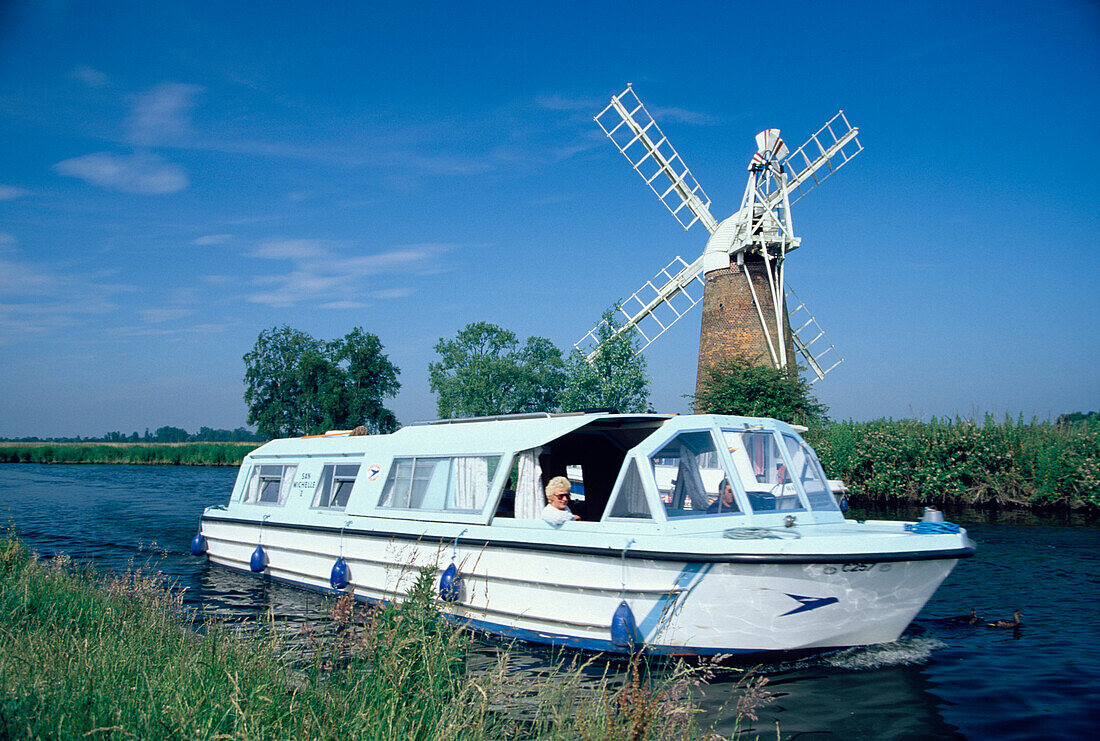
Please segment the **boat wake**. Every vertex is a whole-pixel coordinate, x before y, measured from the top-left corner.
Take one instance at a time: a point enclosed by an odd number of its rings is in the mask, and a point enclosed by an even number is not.
[[[826,666],[852,670],[869,670],[895,666],[922,664],[928,661],[933,651],[948,646],[943,641],[931,636],[905,636],[891,643],[845,649],[836,653],[821,657],[820,663]]]

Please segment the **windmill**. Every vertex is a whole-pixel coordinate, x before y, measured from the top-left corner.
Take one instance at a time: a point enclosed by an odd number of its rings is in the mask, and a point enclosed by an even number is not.
[[[614,336],[636,328],[646,348],[696,304],[703,302],[697,390],[707,368],[736,353],[782,369],[794,364],[796,350],[812,372],[814,383],[843,361],[814,318],[785,281],[785,257],[801,244],[793,229],[789,207],[863,150],[854,129],[841,110],[792,154],[775,128],[756,134],[757,149],[750,162],[748,180],[740,208],[720,222],[710,212],[710,200],[629,85],[594,119],[686,231],[699,221],[710,234],[703,253],[690,263],[678,256],[618,307]],[[574,345],[591,361],[599,349],[600,324]]]

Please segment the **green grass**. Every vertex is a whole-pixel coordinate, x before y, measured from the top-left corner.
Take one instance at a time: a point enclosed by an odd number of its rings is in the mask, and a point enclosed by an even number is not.
[[[95,443],[2,443],[0,447],[0,463],[95,463],[173,465],[206,465],[235,466],[240,464],[246,454],[258,447],[261,443],[143,443],[121,444]]]
[[[829,477],[843,479],[852,491],[852,501],[1026,507],[1100,508],[1100,426],[1087,421],[1059,424],[1008,418],[999,422],[988,415],[981,425],[965,419],[920,421],[883,419],[865,423],[835,422],[807,434],[808,441],[815,447]]]
[[[469,634],[446,623],[435,605],[433,572],[416,575],[405,602],[368,612],[347,596],[333,601],[332,621],[296,631],[272,622],[244,631],[240,625],[206,623],[201,634],[192,630],[178,596],[163,588],[159,578],[138,571],[104,578],[87,569],[76,569],[62,557],[44,563],[11,536],[0,542],[0,738],[87,739],[483,739],[662,739],[707,737],[692,699],[701,671],[676,664],[653,668],[640,659],[630,662],[619,677],[578,665],[546,669],[533,680],[531,672],[516,673],[513,658],[504,650],[493,667],[471,670]],[[754,710],[770,700],[759,676],[738,686],[737,716],[755,719]],[[723,734],[738,736],[736,725]]]

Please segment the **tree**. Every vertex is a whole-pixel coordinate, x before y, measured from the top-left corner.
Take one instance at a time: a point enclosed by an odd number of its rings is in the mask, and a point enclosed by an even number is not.
[[[566,385],[561,397],[563,411],[578,411],[582,409],[608,408],[627,413],[645,412],[648,408],[649,380],[646,371],[646,359],[639,352],[638,332],[634,329],[614,335],[620,325],[615,322],[616,305],[603,313],[603,320],[597,327],[598,351],[590,363],[578,349],[569,357]]]
[[[707,369],[699,394],[693,399],[697,413],[706,413],[764,417],[770,417],[791,423],[809,426],[821,425],[826,421],[828,408],[817,401],[810,391],[810,384],[797,373],[756,364],[744,357],[737,356],[724,363]]]
[[[164,426],[157,429],[155,435],[155,441],[163,443],[175,443],[186,442],[189,436],[185,429],[169,426]]]
[[[245,355],[245,400],[249,411],[248,422],[256,424],[261,435],[284,437],[364,425],[372,432],[391,432],[398,427],[395,415],[383,406],[383,399],[395,396],[400,387],[397,377],[401,371],[389,361],[378,338],[357,327],[342,338],[327,343],[286,325],[261,332],[251,352]]]
[[[447,418],[555,410],[563,383],[564,367],[561,351],[548,340],[540,337],[529,337],[522,349],[514,332],[487,322],[476,322],[466,326],[451,340],[441,338],[434,348],[441,360],[429,364],[430,389],[437,394],[437,410],[440,418]]]

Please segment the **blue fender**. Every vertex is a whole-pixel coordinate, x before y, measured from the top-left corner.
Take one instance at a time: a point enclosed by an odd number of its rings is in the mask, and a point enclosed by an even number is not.
[[[206,553],[207,547],[206,540],[200,531],[192,538],[190,546],[190,551],[193,556],[200,556]]]
[[[458,602],[461,598],[462,586],[462,578],[454,563],[451,563],[441,577],[439,586],[440,596],[444,601],[451,602]]]
[[[620,602],[613,616],[610,628],[612,642],[618,646],[632,649],[639,643],[635,618],[626,600]]]
[[[261,545],[258,545],[251,556],[250,563],[250,567],[253,572],[258,573],[263,572],[267,565],[268,559]]]
[[[330,576],[330,585],[335,590],[342,590],[348,586],[349,582],[349,569],[344,557],[339,557],[335,562],[332,568]]]

